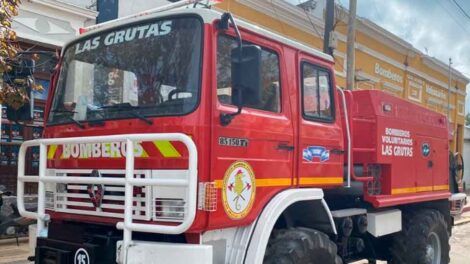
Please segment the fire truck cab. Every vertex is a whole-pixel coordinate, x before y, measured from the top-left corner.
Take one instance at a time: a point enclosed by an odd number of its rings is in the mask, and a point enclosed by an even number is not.
[[[344,91],[336,87],[333,58],[316,50],[246,22],[207,8],[185,8],[153,12],[105,24],[89,30],[65,46],[52,81],[46,112],[46,126],[43,139],[25,142],[20,149],[18,167],[18,207],[22,215],[37,219],[36,263],[341,263],[359,259],[384,259],[400,263],[448,263],[451,225],[447,133],[446,117],[378,91]],[[24,207],[24,184],[28,182],[38,182],[38,212],[27,212]],[[40,155],[39,176],[25,175],[25,156],[32,147],[38,147]]]

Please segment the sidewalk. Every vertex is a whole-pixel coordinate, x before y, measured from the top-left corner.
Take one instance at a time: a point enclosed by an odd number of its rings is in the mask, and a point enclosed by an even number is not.
[[[18,247],[15,239],[4,239],[0,240],[0,264],[24,264],[31,263],[27,261],[29,254],[29,246],[27,238],[20,238],[20,242]]]
[[[459,225],[463,224],[468,223],[470,222],[470,196],[467,201],[467,203],[463,209],[462,214],[457,218],[456,219],[454,225]]]

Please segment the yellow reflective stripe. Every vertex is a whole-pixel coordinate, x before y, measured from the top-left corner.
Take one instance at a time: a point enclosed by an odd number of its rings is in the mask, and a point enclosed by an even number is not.
[[[149,156],[149,155],[146,150],[142,147],[142,153],[140,157],[141,158],[148,158]]]
[[[214,183],[215,188],[221,189],[223,186],[223,180],[215,180]]]
[[[328,184],[342,184],[343,182],[343,177],[301,177],[299,180],[299,184],[302,185],[309,185]]]
[[[292,180],[292,178],[265,178],[261,179],[255,179],[256,187],[272,187],[287,186],[291,186],[292,184],[296,184],[297,180],[296,179]],[[329,184],[339,184],[343,183],[343,177],[309,177],[307,178],[300,178],[300,185]],[[223,188],[223,180],[215,180],[214,183],[216,188]]]
[[[449,185],[435,185],[434,187],[433,185],[433,190],[449,190]]]
[[[181,157],[181,155],[174,147],[170,141],[153,141],[154,144],[160,152],[165,158],[174,158]]]
[[[50,145],[49,148],[48,152],[47,157],[49,160],[54,159],[54,157],[58,147],[58,145]]]
[[[446,185],[437,185],[435,186],[422,186],[416,187],[402,188],[398,188],[392,189],[392,195],[401,194],[414,193],[421,192],[425,192],[441,190],[448,190],[450,186]]]
[[[284,186],[290,186],[292,183],[292,179],[290,178],[268,178],[266,179],[256,179],[256,187],[265,187]]]

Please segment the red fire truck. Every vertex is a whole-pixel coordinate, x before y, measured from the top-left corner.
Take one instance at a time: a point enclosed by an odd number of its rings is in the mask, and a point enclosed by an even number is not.
[[[458,212],[465,196],[452,190],[454,182],[449,169],[448,122],[445,116],[379,91],[344,91],[335,85],[334,62],[331,57],[311,48],[209,8],[188,8],[172,9],[167,7],[90,28],[64,47],[53,78],[47,106],[44,139],[28,141],[21,146],[18,164],[18,208],[23,216],[37,219],[37,238],[34,263],[231,263],[344,263],[360,259],[387,260],[393,263],[449,263],[449,239],[453,223],[451,210]],[[38,212],[29,212],[24,209],[24,184],[28,182],[38,182]],[[25,175],[25,156],[32,147],[39,147],[39,175]]]

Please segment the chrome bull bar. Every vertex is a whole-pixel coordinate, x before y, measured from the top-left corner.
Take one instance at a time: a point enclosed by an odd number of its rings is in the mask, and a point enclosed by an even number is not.
[[[125,255],[128,247],[132,244],[132,232],[140,232],[170,234],[180,234],[189,229],[195,218],[197,202],[197,148],[190,137],[181,133],[158,133],[153,134],[132,134],[86,137],[42,139],[27,141],[20,146],[18,157],[18,179],[17,189],[18,209],[21,216],[28,218],[37,219],[37,238],[45,235],[46,223],[51,217],[45,213],[45,200],[46,196],[45,183],[82,184],[104,184],[121,185],[125,187],[124,210],[124,221],[118,222],[116,226],[123,231],[123,250],[125,256],[121,256],[121,260],[126,259]],[[47,167],[47,148],[51,145],[89,143],[111,143],[114,142],[125,142],[126,147],[125,166],[125,178],[105,177],[61,177],[46,175]],[[158,186],[175,186],[186,187],[186,205],[183,221],[177,225],[169,225],[133,223],[133,186]],[[147,142],[150,141],[178,141],[183,143],[188,151],[188,173],[186,179],[160,179],[134,178],[134,165],[135,161],[134,148],[136,142]],[[37,212],[26,211],[24,204],[24,186],[26,182],[38,182],[38,203]],[[39,146],[39,175],[25,175],[25,160],[27,148]]]

